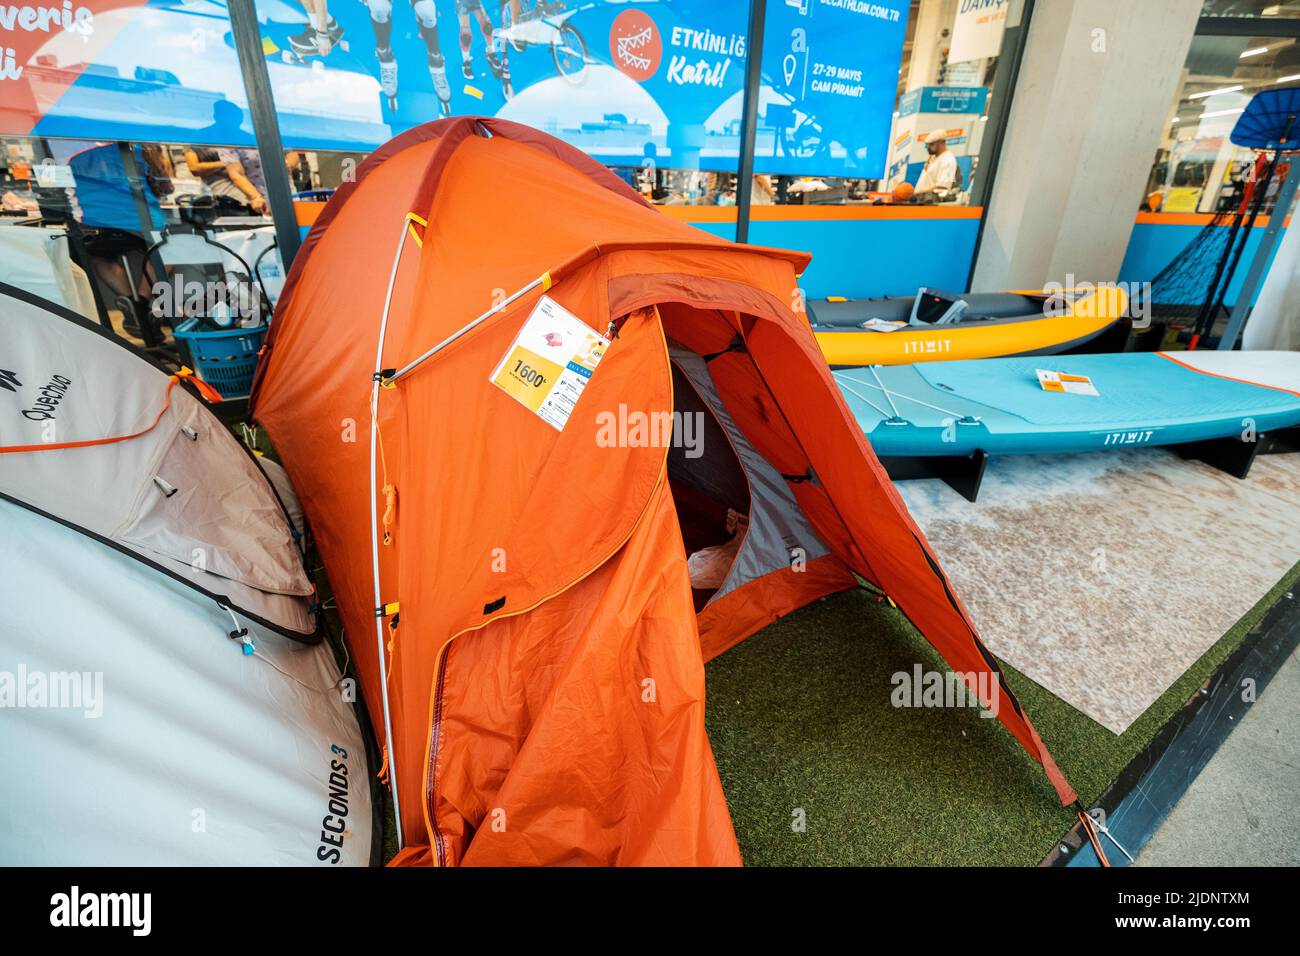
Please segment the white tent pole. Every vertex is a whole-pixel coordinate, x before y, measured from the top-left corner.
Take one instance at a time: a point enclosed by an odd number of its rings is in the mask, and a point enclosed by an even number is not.
[[[379,546],[376,474],[377,461],[378,411],[377,407],[383,351],[393,292],[410,220],[407,216],[402,221],[385,298],[378,338],[370,403],[370,520],[375,624],[386,748],[396,827],[396,841],[399,851],[404,847],[404,840],[388,689],[386,651],[384,638],[383,613],[384,602],[380,592]]]
[[[425,361],[494,315],[500,312],[519,298],[540,285],[549,290],[551,282],[550,273],[547,272],[522,287],[497,305],[480,315],[403,367],[395,372],[386,382],[390,383],[395,382],[408,374]]]

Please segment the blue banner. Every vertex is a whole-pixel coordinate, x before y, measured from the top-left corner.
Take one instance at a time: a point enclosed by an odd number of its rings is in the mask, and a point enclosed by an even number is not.
[[[10,7],[11,17],[0,16],[0,133],[92,140],[121,140],[250,145],[254,140],[239,62],[231,41],[226,4],[212,0],[70,0],[61,7],[56,2],[41,6],[40,16],[28,16],[36,7]],[[62,10],[63,16],[44,16]]]
[[[267,67],[287,147],[369,151],[399,132],[447,114],[487,114],[517,120],[562,138],[609,165],[733,171],[738,161],[749,5],[745,0],[314,0],[255,0]],[[6,47],[0,132],[76,138],[251,145],[253,132],[224,0],[78,0],[67,28],[25,31],[20,20],[2,38]],[[756,163],[759,172],[826,175],[881,175],[906,20],[907,0],[769,0]]]
[[[748,9],[746,0],[448,0],[336,0],[312,23],[300,4],[283,0],[256,0],[265,53],[285,144],[297,148],[369,150],[400,131],[445,115],[493,115],[521,122],[558,136],[608,165],[734,170],[737,165]]]
[[[884,175],[909,7],[906,0],[769,0],[765,25],[755,167],[759,173],[869,178],[880,178]]]
[[[916,89],[907,93],[899,101],[898,111],[901,118],[916,114],[980,114],[984,112],[988,96],[988,87],[979,87],[930,86]]]

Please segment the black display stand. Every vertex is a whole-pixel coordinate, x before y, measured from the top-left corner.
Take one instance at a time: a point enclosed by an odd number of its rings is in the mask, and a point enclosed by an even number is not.
[[[983,450],[977,450],[967,456],[911,456],[881,457],[881,463],[893,481],[937,478],[942,480],[969,501],[976,501],[989,457]]]
[[[1253,442],[1231,437],[1167,446],[1185,459],[1201,461],[1237,478],[1246,479],[1257,456],[1289,452],[1300,452],[1300,426],[1261,434]],[[985,451],[979,449],[968,455],[940,456],[886,456],[879,459],[892,481],[940,479],[969,501],[976,502],[989,458]]]

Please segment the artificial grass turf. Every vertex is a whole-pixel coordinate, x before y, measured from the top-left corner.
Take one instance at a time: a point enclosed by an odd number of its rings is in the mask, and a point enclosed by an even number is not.
[[[770,626],[707,665],[707,726],[746,865],[1037,865],[1075,821],[1073,810],[1061,807],[1043,772],[998,721],[980,717],[975,709],[895,708],[890,704],[891,675],[920,663],[926,670],[947,670],[943,660],[899,613],[864,589],[826,597]],[[1086,805],[1094,801],[1237,646],[1246,633],[1300,576],[1299,564],[1119,737],[1005,664],[1008,681],[1057,762]],[[792,826],[801,810],[806,827],[801,833]]]

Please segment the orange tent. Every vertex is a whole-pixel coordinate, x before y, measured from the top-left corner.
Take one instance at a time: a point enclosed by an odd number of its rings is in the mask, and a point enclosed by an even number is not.
[[[728,243],[661,215],[609,171],[575,149],[527,127],[491,118],[452,118],[415,128],[381,147],[331,199],[292,267],[255,385],[252,410],[276,442],[313,525],[376,724],[385,734],[405,864],[737,864],[741,860],[704,726],[704,662],[805,603],[868,579],[887,593],[960,674],[1001,675],[843,402],[802,315],[796,281],[807,255]],[[997,681],[999,716],[1070,803],[1075,797],[1008,687]],[[687,552],[722,560],[723,578],[693,587]]]

